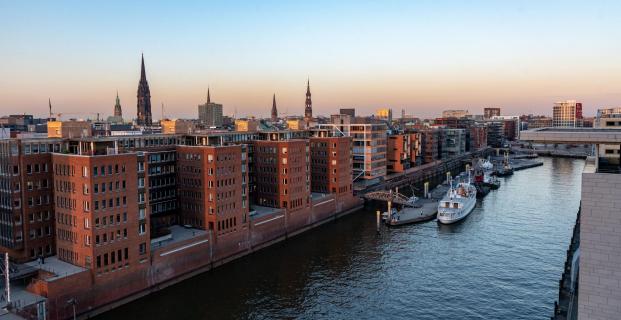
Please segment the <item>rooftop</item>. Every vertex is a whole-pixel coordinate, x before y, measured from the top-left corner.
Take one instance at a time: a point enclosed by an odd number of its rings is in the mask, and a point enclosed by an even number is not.
[[[39,260],[32,261],[24,264],[29,266],[50,272],[55,275],[45,279],[49,281],[62,278],[68,276],[85,271],[88,270],[87,269],[65,262],[59,259],[55,256],[44,258],[44,262],[42,265]]]
[[[621,144],[621,129],[585,128],[574,128],[548,127],[521,131],[520,136],[520,140],[541,143],[558,143],[581,144]]]
[[[269,207],[254,205],[252,205],[252,207],[250,215],[252,219],[256,219],[261,217],[275,213],[284,209]]]
[[[207,235],[208,233],[207,231],[200,229],[192,228],[176,225],[169,227],[170,234],[161,237],[155,238],[151,240],[151,249],[155,249],[163,247],[197,237],[201,237]]]

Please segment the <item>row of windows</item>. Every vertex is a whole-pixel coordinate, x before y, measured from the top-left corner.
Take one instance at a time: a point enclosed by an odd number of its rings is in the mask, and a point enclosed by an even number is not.
[[[120,241],[122,239],[127,239],[128,235],[128,233],[127,228],[124,228],[121,233],[121,229],[117,229],[116,232],[114,231],[104,233],[95,235],[95,244],[98,245],[104,245],[108,243],[108,242],[113,243],[116,241]],[[90,242],[86,245],[90,245]]]
[[[126,183],[125,179],[120,181],[115,181],[114,183],[111,181],[106,184],[105,182],[101,183],[102,184],[94,183],[93,186],[93,193],[96,194],[101,193],[105,193],[106,189],[111,192],[114,191],[126,190]],[[87,184],[83,184],[83,191],[84,195],[89,193]]]
[[[75,174],[75,167],[72,165],[60,164],[56,164],[54,165],[55,169],[55,175],[58,176],[74,176]]]
[[[231,217],[233,218],[228,218],[223,220],[219,220],[217,223],[217,231],[224,231],[223,233],[234,231],[237,224],[236,217]]]
[[[42,163],[44,164],[32,164],[34,165],[28,164],[26,166],[26,172],[27,174],[44,172],[48,172],[48,164],[46,163]]]
[[[52,235],[52,227],[50,226],[44,226],[46,227],[35,228],[31,228],[29,231],[29,235],[30,239],[33,239],[47,237]]]
[[[28,197],[27,202],[29,207],[37,206],[39,205],[50,204],[50,196],[48,195],[40,195],[42,196],[34,197]]]
[[[121,222],[126,223],[127,221],[127,212],[123,212],[122,214],[116,214],[116,220],[115,220],[115,215],[104,216],[95,218],[95,228],[97,228],[115,225],[115,221],[116,221],[116,226],[121,224]]]
[[[123,173],[126,171],[125,163],[119,166],[119,164],[115,164],[114,166],[112,165],[107,165],[107,167],[104,165],[97,167],[99,166],[94,166],[92,169],[92,175],[93,177],[109,175]],[[82,176],[88,176],[86,171],[84,171]]]
[[[74,243],[78,244],[77,243],[77,233],[69,230],[66,230],[61,228],[57,228],[57,238],[58,240],[62,240]]]
[[[77,264],[78,262],[78,253],[71,250],[69,250],[62,248],[58,248],[58,255],[59,259],[69,262],[73,264]]]
[[[35,189],[39,190],[43,189],[47,189],[49,185],[49,180],[47,179],[40,179],[42,180],[30,181],[26,181],[26,186],[28,191],[32,191]],[[19,182],[15,184],[15,191],[19,191],[20,190],[20,186]]]
[[[123,264],[127,266],[129,263],[129,251],[127,247],[126,248],[113,251],[109,253],[105,253],[96,257],[96,268],[98,269],[103,268],[107,268],[110,264],[112,271],[117,267],[121,267]]]
[[[94,204],[94,210],[106,210],[104,209],[109,208],[111,209],[115,207],[118,208],[122,206],[126,206],[127,204],[127,199],[125,195],[121,198],[119,197],[107,199],[107,202],[105,199],[100,201],[101,200],[95,200],[93,204]]]

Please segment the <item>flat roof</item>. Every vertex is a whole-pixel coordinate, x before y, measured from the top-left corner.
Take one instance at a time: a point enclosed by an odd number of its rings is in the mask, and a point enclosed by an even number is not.
[[[209,233],[205,230],[194,228],[188,228],[178,225],[174,225],[168,228],[172,232],[168,235],[157,238],[151,239],[151,250],[156,249],[187,240],[193,238],[203,236]]]
[[[560,143],[583,144],[621,144],[621,129],[613,128],[609,129],[601,128],[574,128],[552,127],[542,128],[520,131],[520,140],[541,143]]]
[[[40,263],[39,259],[29,262],[25,263],[26,265],[53,273],[55,276],[50,277],[45,280],[53,280],[62,278],[71,275],[82,272],[87,271],[87,269],[65,262],[59,259],[55,256],[45,258],[43,264]]]
[[[251,219],[255,219],[284,210],[284,209],[269,207],[256,205],[252,205],[250,212],[255,211],[256,213],[250,215]]]

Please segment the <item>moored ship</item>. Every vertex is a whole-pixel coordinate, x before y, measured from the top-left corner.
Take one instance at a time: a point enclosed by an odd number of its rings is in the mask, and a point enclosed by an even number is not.
[[[457,222],[467,217],[473,210],[476,204],[477,188],[471,183],[469,177],[467,182],[461,182],[454,186],[451,182],[451,187],[443,199],[439,202],[437,218],[439,223],[448,224]]]

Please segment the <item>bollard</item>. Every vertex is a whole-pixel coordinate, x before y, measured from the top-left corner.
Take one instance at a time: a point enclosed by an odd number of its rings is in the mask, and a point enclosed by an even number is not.
[[[378,209],[376,212],[376,233],[379,234],[380,232],[381,215],[381,213]]]
[[[428,198],[429,196],[429,183],[428,181],[424,183],[424,198]]]

